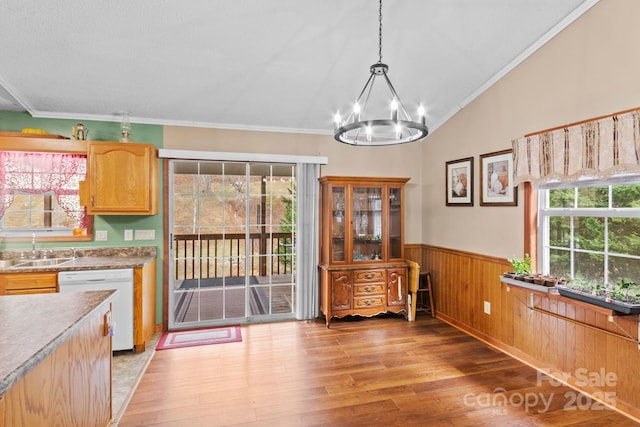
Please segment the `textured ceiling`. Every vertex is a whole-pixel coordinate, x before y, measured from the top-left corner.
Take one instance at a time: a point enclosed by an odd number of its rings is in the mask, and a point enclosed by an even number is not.
[[[374,0],[122,0],[98,1],[74,0],[0,0],[0,110],[27,111],[37,117],[118,120],[123,111],[131,112],[132,122],[321,133],[332,133],[332,118],[336,111],[347,111],[368,78],[369,66],[378,60],[378,2]],[[427,123],[432,131],[482,91],[592,6],[598,0],[387,0],[383,5],[383,62],[389,64],[389,77],[408,110],[421,101],[428,109]]]

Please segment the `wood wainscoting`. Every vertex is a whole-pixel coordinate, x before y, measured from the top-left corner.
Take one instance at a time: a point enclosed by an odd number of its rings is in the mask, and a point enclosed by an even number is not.
[[[638,343],[639,316],[619,316],[614,312],[554,294],[549,294],[511,286],[500,282],[500,274],[511,269],[508,260],[434,246],[405,245],[406,258],[419,262],[423,271],[431,272],[436,316],[445,321],[532,366],[547,373],[632,417],[640,423],[640,379],[636,373],[640,364],[640,349]],[[485,314],[485,302],[490,305],[490,314]]]

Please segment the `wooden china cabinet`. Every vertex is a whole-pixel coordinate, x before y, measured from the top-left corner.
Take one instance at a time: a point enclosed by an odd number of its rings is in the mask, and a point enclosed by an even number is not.
[[[340,318],[349,315],[372,316],[386,312],[407,312],[408,285],[407,280],[407,266],[404,260],[404,185],[410,178],[335,177],[326,176],[320,178],[321,189],[320,252],[320,278],[321,310],[328,328],[333,317]]]

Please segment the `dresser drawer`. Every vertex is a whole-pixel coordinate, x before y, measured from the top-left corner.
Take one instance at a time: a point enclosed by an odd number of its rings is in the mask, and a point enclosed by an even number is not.
[[[354,297],[354,308],[359,309],[369,308],[386,307],[386,299],[385,295],[371,295],[373,296],[359,297]]]
[[[386,282],[386,269],[376,269],[372,270],[354,270],[354,283],[380,282]]]
[[[370,283],[368,284],[358,284],[354,286],[354,296],[363,296],[381,294],[385,293],[385,283]]]

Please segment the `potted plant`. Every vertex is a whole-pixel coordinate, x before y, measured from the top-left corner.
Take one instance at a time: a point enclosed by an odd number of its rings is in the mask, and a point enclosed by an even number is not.
[[[505,272],[502,276],[501,281],[510,285],[519,286],[543,292],[551,292],[555,290],[556,285],[566,282],[566,278],[544,275],[540,273],[532,273],[532,261],[529,254],[525,254],[523,258],[513,258],[507,259],[513,268],[513,272]]]
[[[531,273],[531,259],[528,253],[524,255],[524,258],[519,258],[515,257],[508,259],[513,269],[513,277],[519,280],[523,280],[525,276],[530,275]],[[504,274],[508,276],[509,272]]]
[[[606,308],[610,309],[623,314],[640,314],[640,285],[626,279],[620,279],[613,287],[606,287],[584,279],[576,279],[556,287],[561,295]]]

